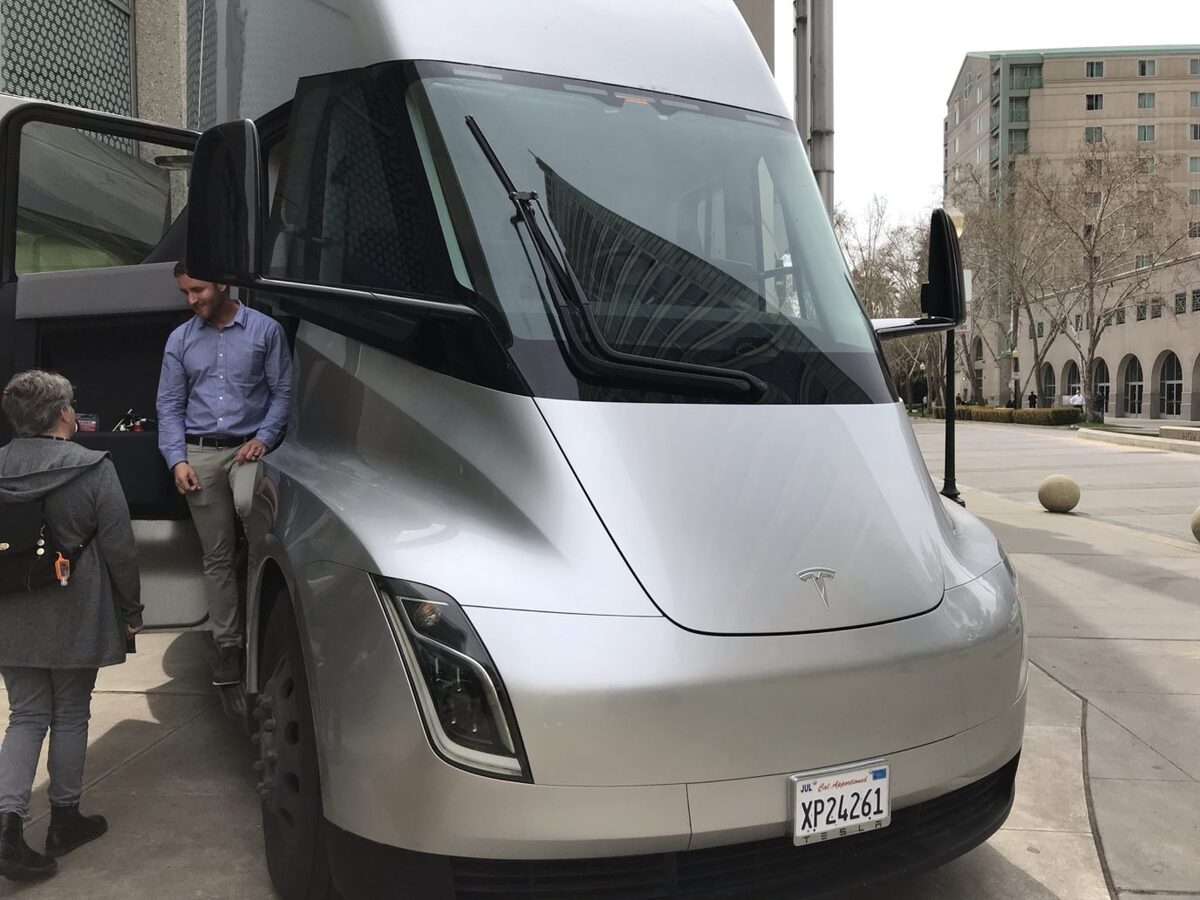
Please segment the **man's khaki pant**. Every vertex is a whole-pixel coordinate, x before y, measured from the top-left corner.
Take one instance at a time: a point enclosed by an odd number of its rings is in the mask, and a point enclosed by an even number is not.
[[[214,641],[218,646],[241,646],[243,633],[239,609],[239,594],[236,568],[237,546],[235,517],[245,522],[251,507],[261,470],[259,463],[239,464],[235,458],[238,448],[223,449],[201,448],[188,445],[188,461],[200,480],[201,490],[186,496],[203,551],[203,569],[209,601],[209,619]]]

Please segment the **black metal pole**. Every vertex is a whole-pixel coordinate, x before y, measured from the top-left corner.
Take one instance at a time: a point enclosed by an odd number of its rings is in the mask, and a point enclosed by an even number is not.
[[[947,331],[945,386],[945,442],[944,483],[940,494],[965,507],[965,503],[961,498],[956,485],[955,462],[955,430],[954,357],[955,330]]]

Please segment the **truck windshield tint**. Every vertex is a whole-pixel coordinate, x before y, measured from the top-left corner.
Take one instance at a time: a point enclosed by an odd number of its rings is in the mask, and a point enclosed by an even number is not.
[[[728,402],[727,396],[677,392],[668,379],[637,376],[655,368],[654,361],[744,372],[768,386],[742,402],[854,404],[895,401],[870,325],[861,310],[791,121],[702,102],[608,85],[443,63],[391,63],[302,81],[293,106],[289,143],[268,236],[268,271],[274,276],[485,304],[523,381],[536,396],[633,401]],[[632,376],[619,381],[585,365],[590,346],[564,338],[561,276],[548,282],[545,248],[570,266],[572,309],[590,305],[589,341],[635,357]],[[527,222],[515,221],[513,202],[466,122],[471,116],[518,190],[536,192],[540,258]]]
[[[518,189],[535,191],[608,343],[618,350],[648,357],[743,369],[771,385],[765,402],[836,403],[890,402],[893,397],[882,370],[873,333],[856,300],[791,121],[665,95],[525,74],[421,63],[422,79],[410,90],[409,111],[420,122],[433,170],[455,232],[448,235],[460,258],[474,255],[462,245],[475,245],[487,272],[471,286],[505,310],[517,342],[514,355],[536,390],[536,373],[551,370],[549,354],[560,355],[555,324],[524,230],[513,224],[513,207],[464,122],[469,114],[478,120]],[[581,386],[577,396],[619,399],[629,391]]]

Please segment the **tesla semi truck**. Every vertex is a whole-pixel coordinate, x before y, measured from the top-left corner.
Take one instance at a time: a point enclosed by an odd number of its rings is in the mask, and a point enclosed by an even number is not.
[[[152,393],[162,340],[181,315],[169,267],[182,256],[192,277],[236,286],[241,300],[278,318],[292,344],[296,383],[286,439],[267,456],[249,520],[246,693],[255,724],[266,861],[282,898],[812,897],[919,871],[965,853],[1000,827],[1013,803],[1026,700],[1025,634],[1015,575],[995,537],[964,509],[936,493],[881,354],[882,338],[952,328],[961,315],[961,266],[946,215],[934,213],[924,317],[872,322],[863,313],[784,100],[732,0],[333,0],[226,4],[218,57],[220,121],[201,135],[41,104],[10,103],[2,126],[4,364],[95,367],[104,376]],[[186,522],[135,435],[107,437],[156,546],[186,555]],[[49,129],[105,160],[115,174],[68,191],[67,165],[43,138]],[[100,330],[135,347],[122,355],[94,337]]]

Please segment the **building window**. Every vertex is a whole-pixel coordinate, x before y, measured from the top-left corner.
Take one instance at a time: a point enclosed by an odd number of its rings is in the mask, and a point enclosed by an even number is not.
[[[1167,355],[1162,365],[1160,374],[1159,393],[1160,404],[1159,413],[1164,416],[1181,416],[1182,401],[1183,375],[1182,366],[1176,354],[1172,352]]]
[[[1200,312],[1200,289],[1194,289],[1191,296],[1192,302],[1192,312]]]
[[[1189,60],[1189,74],[1195,76],[1200,74],[1200,58],[1194,58]]]
[[[960,151],[960,141],[959,137],[955,137],[954,142],[954,151],[957,155]]]
[[[1024,64],[1010,66],[1010,89],[1023,90],[1038,88],[1042,88],[1042,64]]]
[[[982,89],[982,85],[976,85],[976,102],[981,103],[983,99]]]
[[[1140,142],[1153,142],[1155,139],[1155,125],[1137,125],[1137,140]]]
[[[979,134],[983,132],[983,127],[984,117],[981,115],[976,117],[976,133]]]
[[[958,104],[956,102],[954,110],[954,118],[956,128],[960,123],[960,112]]]
[[[1191,156],[1189,159],[1189,172],[1193,174],[1200,174],[1200,156]]]
[[[1092,126],[1084,128],[1084,141],[1089,144],[1094,144],[1102,142],[1104,138],[1103,127],[1097,126]],[[1194,129],[1200,129],[1200,126],[1193,126]]]
[[[1139,92],[1137,96],[1137,108],[1142,109],[1151,109],[1155,108],[1155,92]]]
[[[1135,304],[1135,319],[1138,321],[1145,321],[1147,317],[1147,303],[1143,301]]]
[[[1140,269],[1146,269],[1152,267],[1152,256],[1148,255],[1136,255],[1135,268]]]
[[[982,146],[976,146],[975,160],[976,164],[980,164],[982,157]]]
[[[1035,338],[1035,326],[1033,322],[1029,322],[1029,339],[1032,340]]]
[[[1009,118],[1011,124],[1029,122],[1029,97],[1018,97],[1016,98],[1010,98],[1009,107]]]
[[[1121,325],[1125,324],[1126,318],[1126,314],[1124,306],[1115,310],[1113,321],[1116,325]]]
[[[1095,362],[1093,383],[1096,396],[1100,403],[1102,410],[1107,411],[1110,393],[1110,382],[1107,364],[1102,359]]]
[[[1044,337],[1044,323],[1039,320],[1036,324],[1036,333],[1038,338]]]
[[[1095,159],[1086,159],[1084,162],[1086,176],[1090,178],[1098,178],[1102,176],[1103,172],[1103,160]]]
[[[1101,192],[1086,192],[1084,196],[1086,206],[1090,208],[1098,208],[1101,204]]]
[[[1089,111],[1098,111],[1103,109],[1103,94],[1093,93],[1085,95],[1085,109]]]
[[[1100,78],[1104,77],[1104,61],[1087,61],[1085,64],[1085,78]]]
[[[1139,361],[1134,357],[1129,360],[1126,369],[1123,397],[1124,403],[1124,411],[1126,415],[1140,415],[1143,396],[1142,370]]]
[[[1194,188],[1189,190],[1189,205],[1196,206],[1200,206],[1200,188]]]
[[[1081,314],[1076,314],[1074,318],[1074,330],[1077,332],[1081,331],[1082,329],[1083,318]]]
[[[1200,238],[1200,221],[1189,222],[1189,238]]]
[[[1200,123],[1191,123],[1189,126],[1189,135],[1191,140],[1200,140]]]
[[[1200,91],[1191,91],[1189,94],[1189,106],[1192,108],[1200,108]]]
[[[1187,292],[1182,292],[1175,295],[1175,315],[1182,315],[1187,313]]]
[[[1088,223],[1083,226],[1082,236],[1086,240],[1091,240],[1095,230],[1095,225]]]
[[[1041,404],[1048,407],[1055,405],[1056,380],[1053,368],[1048,362],[1044,367],[1041,387],[1043,403]]]
[[[1028,130],[1009,130],[1009,137],[1010,153],[1027,153],[1029,149],[1028,134]]]
[[[1150,59],[1148,60],[1138,60],[1138,75],[1141,77],[1152,77],[1156,75],[1156,60]]]
[[[1163,309],[1162,298],[1153,298],[1151,301],[1150,314],[1150,318],[1157,319],[1162,317]]]
[[[1078,364],[1073,361],[1069,361],[1066,367],[1064,378],[1064,393],[1068,396],[1072,396],[1080,391],[1080,377]]]

